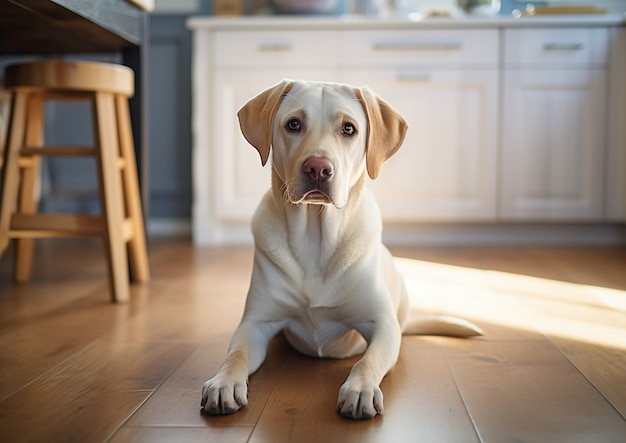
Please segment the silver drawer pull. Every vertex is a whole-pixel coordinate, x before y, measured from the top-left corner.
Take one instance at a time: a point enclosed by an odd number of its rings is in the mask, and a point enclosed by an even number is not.
[[[258,51],[265,52],[277,52],[292,51],[292,46],[288,43],[261,43],[257,46]]]
[[[372,48],[377,51],[399,51],[403,50],[414,51],[426,51],[449,50],[460,50],[462,47],[461,43],[457,42],[380,42],[378,43],[373,43]]]
[[[396,82],[427,82],[431,81],[431,75],[428,73],[401,73],[396,76]]]
[[[546,43],[543,48],[547,51],[575,51],[583,49],[583,43]]]

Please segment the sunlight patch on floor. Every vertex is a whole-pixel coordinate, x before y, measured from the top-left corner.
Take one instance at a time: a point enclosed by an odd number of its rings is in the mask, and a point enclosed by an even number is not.
[[[453,315],[471,320],[482,327],[483,322],[526,331],[530,334],[541,334],[612,347],[626,350],[626,291],[496,271],[470,268],[402,258],[396,258],[396,263],[400,271],[405,277],[413,305],[420,313]]]

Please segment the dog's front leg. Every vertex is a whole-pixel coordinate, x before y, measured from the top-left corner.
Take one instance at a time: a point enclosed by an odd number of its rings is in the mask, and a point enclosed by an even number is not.
[[[368,347],[363,356],[352,368],[348,378],[341,387],[339,392],[338,409],[343,416],[355,419],[365,419],[383,413],[383,395],[379,386],[383,378],[396,362],[399,354],[401,341],[401,329],[398,323],[390,321],[381,323],[369,323],[356,326],[368,343]]]
[[[234,413],[247,404],[247,384],[248,376],[257,370],[265,358],[269,341],[279,331],[280,325],[270,322],[253,322],[244,320],[238,327],[232,338],[228,353],[217,374],[203,384],[201,405],[207,414],[216,415],[221,415]]]

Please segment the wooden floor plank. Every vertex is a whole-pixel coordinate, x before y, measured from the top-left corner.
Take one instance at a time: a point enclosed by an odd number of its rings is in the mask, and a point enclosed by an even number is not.
[[[126,426],[117,432],[109,441],[109,443],[171,443],[175,442],[188,443],[205,443],[209,442],[230,443],[246,442],[252,431],[253,427],[248,426],[215,427],[207,426],[202,428],[196,427],[142,427]]]
[[[567,358],[584,376],[613,406],[626,420],[626,349],[622,347],[603,346],[598,344],[558,337],[552,337],[552,341]]]
[[[559,281],[566,281],[577,284],[598,286],[626,290],[626,248],[622,247],[536,247],[528,246],[506,247],[498,246],[476,247],[450,247],[396,247],[390,248],[395,256],[465,267],[471,269],[490,270]]]
[[[250,442],[318,442],[322,441],[361,442],[383,442],[388,441],[413,443],[438,441],[469,443],[478,439],[436,339],[407,337],[403,342],[400,360],[393,370],[386,376],[381,386],[385,400],[385,414],[370,420],[356,422],[342,417],[336,410],[338,391],[357,358],[342,360],[322,360],[304,356],[293,351],[280,379],[269,399]]]
[[[622,442],[626,433],[626,422],[606,400],[550,342],[499,341],[473,340],[462,343],[446,340],[444,348],[462,396],[476,426],[482,441],[486,443],[512,441],[535,442]]]
[[[4,442],[18,443],[23,442],[103,442],[140,406],[151,393],[150,391],[130,391],[124,392],[106,389],[101,391],[71,388],[61,395],[53,390],[24,390],[0,404],[0,439]]]
[[[533,321],[563,354],[611,403],[626,418],[626,313],[612,308],[596,300],[593,292],[583,291],[579,299],[573,296],[570,301],[564,297],[550,300],[531,298],[527,298],[523,301],[530,309]]]
[[[83,349],[104,334],[108,333],[122,318],[128,318],[131,314],[131,305],[110,304],[104,297],[106,290],[94,291],[88,289],[83,296],[50,312],[40,313],[38,309],[33,309],[29,319],[25,313],[21,313],[21,318],[11,325],[5,325],[4,333],[0,334],[0,364],[4,369],[0,374],[0,401],[9,395],[66,359]],[[76,287],[72,290],[82,290]],[[18,303],[23,305],[23,300]]]
[[[107,295],[106,282],[102,280],[69,281],[59,282],[52,285],[48,282],[32,282],[28,284],[15,284],[8,280],[0,281],[0,331],[5,328],[12,328],[24,321],[30,322],[34,318],[54,311],[68,304],[80,301],[88,294],[93,294],[98,297]]]
[[[99,340],[73,356],[8,398],[0,404],[0,417],[11,417],[11,420],[1,420],[0,435],[9,436],[11,442],[30,441],[61,441],[53,439],[46,440],[46,434],[61,435],[73,428],[82,429],[82,437],[76,441],[100,441],[110,433],[136,409],[165,379],[191,351],[191,345],[179,342],[162,342],[136,345]],[[32,427],[33,417],[45,418],[46,426]],[[116,411],[100,411],[101,416],[93,409],[108,408]],[[115,404],[118,400],[124,408],[121,413]],[[110,404],[100,400],[101,395],[105,400],[110,398]]]

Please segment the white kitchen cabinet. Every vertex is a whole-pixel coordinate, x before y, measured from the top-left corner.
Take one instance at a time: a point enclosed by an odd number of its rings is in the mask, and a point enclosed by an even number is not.
[[[601,220],[603,212],[603,174],[605,146],[605,72],[601,70],[561,71],[531,71],[507,71],[505,82],[505,114],[508,118],[503,122],[501,215],[505,219],[562,220]]]
[[[599,221],[603,218],[604,164],[606,145],[606,71],[604,67],[606,46],[606,30],[600,29],[559,30],[511,30],[504,32],[507,43],[502,120],[500,216],[503,220],[564,221]]]
[[[445,221],[475,221],[496,220],[497,114],[498,75],[497,70],[462,70],[402,69],[391,71],[343,71],[342,81],[362,85],[366,84],[401,112],[409,124],[406,141],[400,150],[387,162],[378,178],[368,185],[375,194],[386,222]]]
[[[261,167],[258,154],[242,137],[236,117],[237,110],[256,93],[286,78],[344,82],[369,87],[405,115],[410,127],[404,146],[386,164],[377,180],[368,182],[381,207],[386,230],[424,239],[431,231],[439,240],[445,231],[455,243],[489,238],[533,240],[534,229],[570,226],[570,234],[576,242],[580,232],[587,238],[614,239],[624,234],[604,227],[623,219],[623,177],[620,160],[624,155],[623,109],[624,31],[610,28],[623,25],[623,17],[587,17],[567,26],[566,19],[549,17],[524,20],[509,19],[425,21],[420,23],[319,18],[194,19],[193,85],[194,183],[193,226],[195,244],[250,242],[249,225],[253,211],[270,184],[270,166]],[[588,232],[578,226],[597,227]]]

